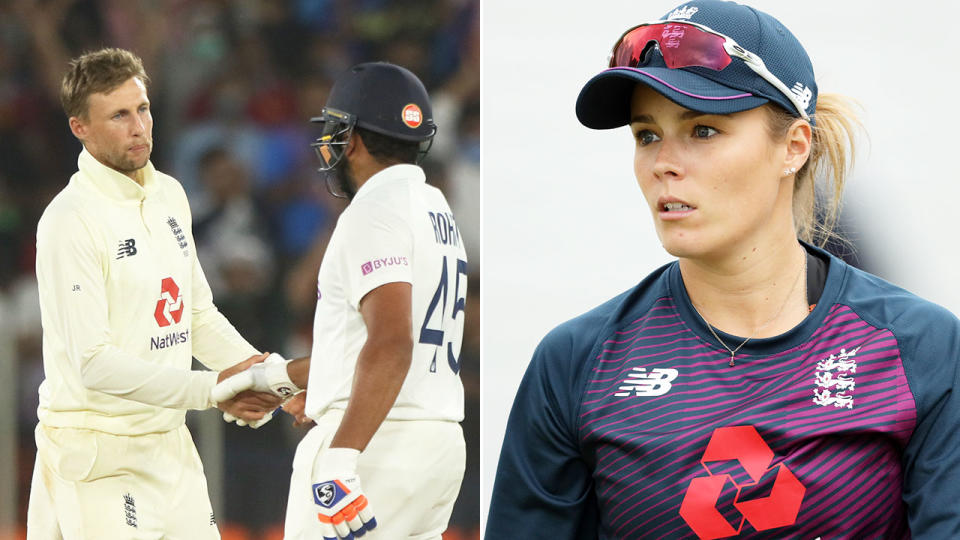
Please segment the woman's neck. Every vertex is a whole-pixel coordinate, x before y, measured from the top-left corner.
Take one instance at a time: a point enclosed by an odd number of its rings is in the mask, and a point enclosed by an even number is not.
[[[769,245],[744,245],[720,258],[702,259],[680,258],[680,269],[687,292],[694,306],[703,318],[715,328],[736,336],[758,338],[775,336],[791,329],[804,319],[808,312],[806,297],[806,279],[803,275],[806,264],[806,251],[795,241],[773,243]]]

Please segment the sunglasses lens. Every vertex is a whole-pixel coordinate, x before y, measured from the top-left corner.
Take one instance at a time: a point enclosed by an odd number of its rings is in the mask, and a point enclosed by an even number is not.
[[[731,58],[724,48],[724,38],[687,24],[666,23],[640,26],[628,32],[615,47],[610,67],[639,67],[645,60],[645,55],[655,42],[668,68],[674,69],[695,66],[700,66],[719,71],[731,63]]]

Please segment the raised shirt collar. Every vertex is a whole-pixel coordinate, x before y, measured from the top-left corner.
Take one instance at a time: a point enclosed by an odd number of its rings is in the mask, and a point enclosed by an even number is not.
[[[101,163],[84,148],[78,158],[78,169],[87,182],[96,190],[113,199],[124,201],[139,201],[157,190],[156,172],[150,160],[138,173],[143,180],[143,186],[124,174]]]
[[[417,182],[425,182],[425,175],[422,169],[418,165],[410,164],[396,164],[388,167],[371,176],[358,190],[354,196],[353,200],[357,200],[374,190],[381,185],[399,179],[404,179]]]

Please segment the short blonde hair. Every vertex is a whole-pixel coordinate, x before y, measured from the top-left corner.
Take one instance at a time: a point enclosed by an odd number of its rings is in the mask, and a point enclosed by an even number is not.
[[[96,93],[107,93],[117,88],[132,77],[140,79],[146,86],[150,81],[144,70],[141,59],[131,51],[115,48],[105,48],[100,50],[86,53],[70,61],[69,68],[62,81],[60,96],[62,106],[68,118],[72,117],[87,118],[90,95]]]
[[[825,93],[818,96],[814,118],[817,124],[812,127],[811,151],[807,161],[795,175],[793,208],[795,227],[799,239],[822,247],[832,240],[844,241],[835,230],[842,207],[842,197],[848,174],[854,163],[857,131],[863,127],[856,112],[857,107],[851,99],[838,94]],[[785,110],[777,106],[768,105],[768,126],[773,138],[781,141],[797,118]]]

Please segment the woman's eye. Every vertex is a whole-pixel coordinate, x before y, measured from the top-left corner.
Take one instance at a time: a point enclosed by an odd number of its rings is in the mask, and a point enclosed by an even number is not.
[[[711,127],[702,125],[697,125],[694,129],[694,136],[697,138],[709,138],[717,134],[718,132],[717,130]]]
[[[637,141],[640,146],[645,146],[660,140],[660,137],[650,130],[640,130],[635,133],[635,137]]]

